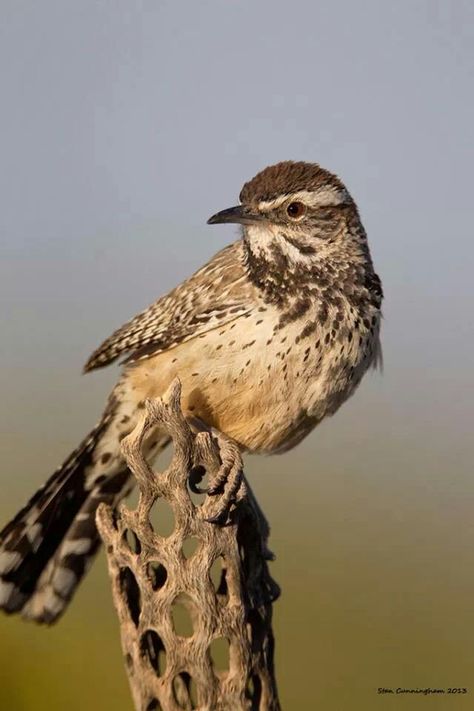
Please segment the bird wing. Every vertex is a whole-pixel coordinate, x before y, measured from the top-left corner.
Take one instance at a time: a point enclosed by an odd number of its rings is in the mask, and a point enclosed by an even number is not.
[[[129,353],[126,362],[134,361],[169,349],[185,341],[198,336],[246,314],[251,310],[254,299],[253,287],[244,272],[242,242],[239,240],[220,251],[205,265],[187,280],[118,329],[91,355],[84,368],[84,373],[105,366],[116,360],[119,356]]]

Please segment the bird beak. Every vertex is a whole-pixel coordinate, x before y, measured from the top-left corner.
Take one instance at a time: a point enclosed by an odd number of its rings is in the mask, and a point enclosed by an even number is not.
[[[212,224],[235,223],[247,225],[251,225],[263,220],[265,218],[261,214],[244,205],[239,205],[221,211],[213,215],[207,220],[207,224]]]

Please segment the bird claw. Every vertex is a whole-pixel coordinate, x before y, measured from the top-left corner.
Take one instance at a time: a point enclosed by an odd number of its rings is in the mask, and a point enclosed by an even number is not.
[[[204,520],[216,524],[223,524],[227,521],[231,508],[247,496],[247,489],[243,474],[242,460],[238,446],[229,439],[216,435],[219,442],[219,448],[221,460],[220,468],[208,487],[207,492],[208,498],[204,507],[203,514]],[[212,497],[220,494],[218,501],[213,506]]]

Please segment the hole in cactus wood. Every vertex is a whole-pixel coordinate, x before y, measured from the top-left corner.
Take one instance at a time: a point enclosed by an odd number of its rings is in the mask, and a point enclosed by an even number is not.
[[[172,685],[173,691],[174,699],[179,708],[187,711],[190,709],[197,709],[197,690],[193,679],[188,673],[184,671],[174,677]]]
[[[206,496],[206,490],[208,486],[208,475],[206,469],[200,465],[193,468],[190,472],[188,480],[188,489],[190,497],[195,506],[201,506]]]
[[[140,542],[135,532],[128,528],[123,535],[126,542],[129,548],[133,553],[138,554],[141,552],[141,547]]]
[[[228,586],[227,586],[225,562],[222,556],[219,556],[212,565],[210,571],[210,577],[217,595],[223,599],[228,600]]]
[[[167,577],[167,573],[166,569],[162,564],[157,561],[150,561],[147,566],[147,574],[152,586],[153,590],[158,590],[162,588],[166,581]]]
[[[198,700],[197,687],[193,677],[189,677],[188,690],[190,698],[191,704],[192,709],[198,709]]]
[[[228,638],[221,637],[213,640],[210,645],[209,650],[210,655],[215,668],[217,671],[228,672],[230,667],[230,646]]]
[[[173,533],[175,525],[174,515],[171,506],[161,497],[156,499],[149,513],[149,520],[154,532],[159,536],[165,538],[169,536]]]
[[[183,541],[182,548],[183,554],[186,559],[190,559],[194,554],[199,546],[200,542],[199,539],[190,537],[191,538],[187,538]]]
[[[261,681],[258,675],[254,675],[248,679],[246,686],[246,696],[252,703],[251,709],[255,709],[259,708],[261,697],[262,688]]]
[[[153,462],[152,468],[154,471],[165,472],[171,464],[174,456],[174,449],[172,445],[170,445],[171,440],[168,440],[168,445],[161,441],[150,451],[150,461]],[[156,439],[150,438],[150,444],[154,444],[159,438],[155,437]]]
[[[132,620],[137,627],[140,615],[141,607],[140,593],[138,585],[134,576],[130,568],[126,567],[120,570],[119,579],[120,588],[126,599],[128,609]]]
[[[177,636],[184,637],[191,637],[193,634],[193,623],[191,615],[192,605],[190,597],[184,593],[177,596],[172,604],[171,613],[172,621],[174,630]]]
[[[162,640],[155,630],[149,629],[142,636],[140,642],[140,647],[142,655],[146,657],[157,675],[158,676],[162,676],[166,669],[166,652]]]
[[[148,704],[146,707],[146,711],[162,711],[162,707],[159,702],[156,698],[153,698]]]

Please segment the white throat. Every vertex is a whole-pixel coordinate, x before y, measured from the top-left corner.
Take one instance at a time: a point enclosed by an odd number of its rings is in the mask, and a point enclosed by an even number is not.
[[[275,259],[275,250],[277,250],[285,255],[289,261],[295,264],[308,263],[308,255],[303,253],[283,236],[281,228],[270,224],[258,224],[245,227],[244,232],[244,238],[252,255],[259,259],[267,261],[271,261]]]

